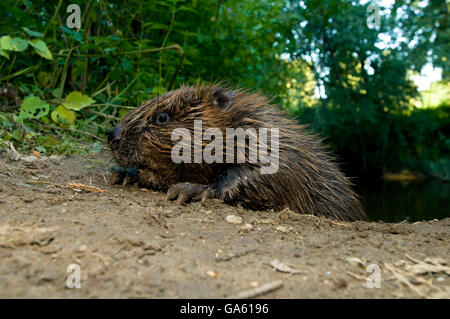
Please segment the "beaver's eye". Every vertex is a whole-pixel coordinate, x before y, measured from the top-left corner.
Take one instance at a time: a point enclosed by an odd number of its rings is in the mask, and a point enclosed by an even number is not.
[[[157,124],[162,125],[168,123],[170,119],[169,115],[165,113],[161,113],[160,116],[159,114],[156,120]]]

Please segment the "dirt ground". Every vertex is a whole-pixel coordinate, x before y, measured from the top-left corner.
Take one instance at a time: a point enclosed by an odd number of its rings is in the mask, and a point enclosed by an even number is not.
[[[267,298],[450,298],[450,218],[406,224],[390,224],[378,222],[339,222],[307,215],[301,216],[288,210],[257,212],[225,205],[216,200],[179,206],[164,200],[164,194],[132,186],[109,186],[109,168],[114,165],[108,154],[66,157],[24,157],[13,161],[5,152],[0,159],[0,298],[219,298],[245,296]],[[78,265],[81,273],[81,288],[68,288],[66,284],[69,274],[66,269],[72,264]],[[83,186],[66,187],[68,183],[79,183],[100,188],[107,192],[91,192]],[[274,290],[265,291],[266,284],[275,285]],[[377,285],[377,277],[381,288],[369,288],[371,283]]]

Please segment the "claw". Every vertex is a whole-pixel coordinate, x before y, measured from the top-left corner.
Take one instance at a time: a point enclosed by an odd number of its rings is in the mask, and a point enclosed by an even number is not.
[[[131,180],[127,175],[123,180],[122,182],[122,186],[126,186],[126,185],[130,184]]]
[[[165,199],[166,201],[175,199],[178,195],[178,189],[175,187],[176,185],[174,185],[170,187],[165,197]],[[180,184],[176,184],[178,185]]]
[[[177,202],[176,200],[177,205],[179,205],[185,203],[188,199],[187,193],[186,192],[182,192],[178,195]]]
[[[165,201],[177,199],[176,202],[177,204],[181,204],[185,203],[189,201],[197,201],[199,200],[204,201],[210,197],[210,193],[208,186],[204,185],[195,184],[187,183],[176,184],[171,186],[168,191],[165,197]]]
[[[110,182],[111,185],[119,184],[119,183],[123,182],[123,176],[122,174],[117,172],[113,172],[111,175]]]
[[[112,168],[111,170],[112,172],[110,181],[111,185],[120,184],[124,186],[135,183],[137,180],[137,173],[135,169],[125,169],[118,167],[120,168]]]

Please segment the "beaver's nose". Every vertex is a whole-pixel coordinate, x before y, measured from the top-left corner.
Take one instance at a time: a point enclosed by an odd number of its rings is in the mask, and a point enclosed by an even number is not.
[[[119,146],[120,138],[120,124],[113,129],[113,130],[108,133],[108,142],[112,150],[116,150]]]

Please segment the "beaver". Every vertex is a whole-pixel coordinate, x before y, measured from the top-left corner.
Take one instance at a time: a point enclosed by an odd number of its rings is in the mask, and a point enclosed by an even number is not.
[[[179,204],[211,198],[217,198],[228,204],[241,206],[253,210],[282,209],[287,207],[295,212],[348,221],[367,219],[356,194],[352,191],[350,179],[343,174],[321,139],[308,131],[307,125],[299,124],[261,94],[237,88],[230,88],[216,84],[198,84],[193,86],[183,86],[146,102],[126,115],[108,135],[108,142],[114,158],[123,169],[116,175],[115,182],[126,182],[133,178],[143,187],[166,192],[166,200],[175,200]],[[199,134],[197,123],[201,123],[200,135],[209,135],[207,139],[197,143],[197,151],[203,152],[212,139],[211,128],[219,144],[228,152],[232,147],[231,156],[237,155],[232,162],[222,160],[224,155],[215,150],[216,161],[192,159],[192,154],[187,154],[184,162],[174,157],[173,149],[179,142],[180,134],[174,134],[177,130],[188,137]],[[245,155],[238,162],[238,144],[224,146],[223,140],[218,139],[221,133],[225,135],[230,128],[257,131],[265,133],[255,139],[259,142],[266,136],[279,137],[273,139],[276,143],[249,143],[253,136],[249,133],[244,140]],[[275,170],[262,171],[268,161],[256,161],[251,152],[265,148],[272,154],[278,155]],[[183,146],[192,148],[192,143],[188,138]],[[134,177],[127,173],[131,169],[137,173]],[[270,135],[260,129],[271,129]]]

